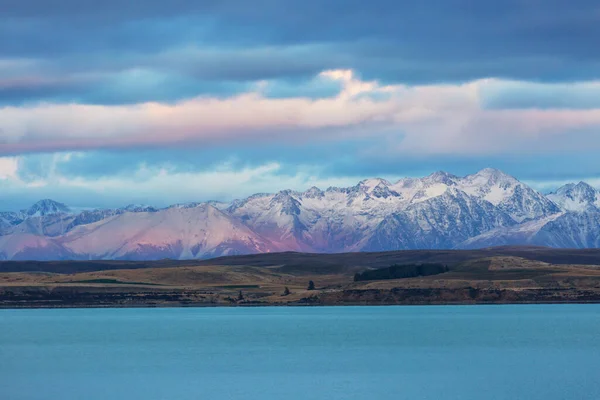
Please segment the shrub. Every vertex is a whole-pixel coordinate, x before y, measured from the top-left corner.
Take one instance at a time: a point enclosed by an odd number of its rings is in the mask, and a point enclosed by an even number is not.
[[[389,267],[372,270],[368,270],[361,273],[356,273],[354,276],[354,282],[363,281],[377,280],[398,279],[409,278],[421,276],[427,276],[439,274],[446,272],[449,270],[447,266],[442,264],[418,264],[396,265],[396,264]]]

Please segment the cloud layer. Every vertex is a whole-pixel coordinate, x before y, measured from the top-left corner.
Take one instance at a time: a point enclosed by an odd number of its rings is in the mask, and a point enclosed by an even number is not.
[[[181,202],[216,200],[230,201],[238,197],[244,197],[259,192],[271,192],[285,188],[304,190],[314,185],[325,188],[332,186],[348,186],[356,184],[357,177],[326,177],[318,167],[303,165],[296,168],[292,171],[286,171],[277,161],[254,166],[241,167],[228,163],[214,164],[205,169],[193,170],[182,170],[173,163],[163,163],[151,165],[141,163],[128,170],[113,174],[92,177],[64,169],[79,158],[86,161],[87,157],[85,153],[57,153],[42,160],[36,160],[38,165],[28,165],[31,161],[27,156],[9,157],[0,157],[0,189],[2,193],[4,207],[0,211],[18,209],[41,198],[51,197],[77,207],[87,208],[118,207],[131,203],[149,204],[159,206],[165,206]]]
[[[597,1],[509,0],[499,2],[460,0],[427,0],[419,2],[338,0],[174,1],[3,0],[0,11],[0,202],[13,204],[37,197],[69,197],[69,203],[107,205],[135,201],[161,202],[160,193],[169,192],[173,202],[237,197],[256,191],[354,181],[371,176],[420,176],[442,168],[461,175],[486,166],[499,167],[546,190],[565,180],[592,179],[600,175],[597,153],[600,149],[600,55],[597,40],[600,35],[600,8]]]
[[[258,83],[252,91],[223,98],[213,97],[197,97],[172,104],[155,102],[123,105],[43,104],[0,107],[0,152],[6,155],[28,152],[164,146],[225,146],[233,141],[293,142],[300,140],[344,140],[356,137],[369,138],[389,151],[434,154],[476,154],[515,151],[533,152],[563,150],[600,149],[600,87],[596,81],[573,84],[544,84],[486,79],[460,84],[430,85],[384,85],[376,81],[360,80],[352,70],[322,71],[317,78],[323,82],[338,82],[341,90],[334,96],[322,98],[298,97],[273,98],[263,93],[269,82]],[[560,93],[568,93],[573,107],[553,106],[552,102],[561,103]],[[514,92],[523,104],[521,108],[509,107]],[[541,98],[547,103],[545,108],[537,106]],[[523,93],[529,93],[531,100],[529,105]]]

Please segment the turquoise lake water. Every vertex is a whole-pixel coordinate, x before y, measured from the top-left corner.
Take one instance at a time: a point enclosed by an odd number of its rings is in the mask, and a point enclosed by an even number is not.
[[[600,305],[521,305],[517,306],[448,306],[392,307],[104,309],[0,310],[0,399],[80,399],[97,400],[134,399],[435,399],[534,399],[600,399]]]

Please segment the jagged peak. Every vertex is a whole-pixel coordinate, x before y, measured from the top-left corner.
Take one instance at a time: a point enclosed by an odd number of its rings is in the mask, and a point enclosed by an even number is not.
[[[432,178],[443,177],[453,178],[457,178],[459,177],[455,175],[442,170],[438,170],[430,174],[428,177]]]
[[[195,208],[199,206],[204,203],[198,202],[189,202],[187,203],[179,203],[168,206],[167,209],[184,209]]]
[[[581,212],[590,209],[594,210],[600,207],[600,192],[586,182],[580,181],[578,184],[572,183],[564,185],[553,192],[547,195],[549,199],[560,206],[564,210]]]
[[[379,183],[370,193],[370,195],[377,198],[399,197],[403,196],[399,193],[391,189],[388,185],[380,184]]]
[[[574,183],[568,183],[559,187],[554,191],[549,192],[548,194],[551,195],[565,193],[571,191],[577,185]]]
[[[221,211],[227,209],[231,204],[231,202],[220,201],[216,200],[211,200],[207,202],[205,202],[212,206],[216,208]],[[202,203],[188,203],[191,204],[195,204],[196,207]]]
[[[66,205],[62,203],[55,201],[51,199],[42,199],[34,204],[29,208],[22,211],[29,216],[42,216],[56,214],[63,214],[70,213],[71,209]]]
[[[277,201],[286,200],[292,198],[301,194],[301,193],[294,191],[290,189],[285,189],[287,190],[282,190],[277,193],[273,196],[272,201]]]
[[[320,189],[315,186],[314,186],[310,188],[303,193],[304,196],[310,198],[318,198],[323,196],[324,194],[324,192]]]
[[[576,193],[596,193],[599,191],[589,184],[583,181],[576,183],[569,183],[564,185],[560,187],[555,191],[550,193],[550,195],[566,195]]]
[[[256,193],[248,197],[234,200],[230,202],[229,206],[224,209],[229,212],[233,212],[238,209],[246,205],[254,200],[261,199],[270,198],[275,196],[271,193],[260,192],[262,193]]]
[[[443,183],[448,185],[452,185],[456,183],[456,180],[461,179],[457,176],[444,171],[437,171],[433,173],[424,178],[425,180],[438,183]]]
[[[130,204],[125,207],[121,208],[123,210],[129,212],[156,212],[159,210],[158,209],[152,206],[141,204]]]
[[[382,178],[376,178],[378,177],[374,178],[370,178],[359,181],[359,185],[368,187],[373,188],[379,185],[383,185],[388,186],[392,184],[388,181]]]
[[[378,188],[381,190],[387,188],[392,185],[390,182],[384,179],[380,178],[368,178],[370,179],[365,179],[361,181],[354,187],[350,188],[351,192],[360,193],[370,194],[371,193]]]
[[[486,178],[489,180],[512,180],[516,181],[518,180],[514,177],[498,169],[488,167],[481,170],[474,174],[469,175],[466,177],[477,177]]]
[[[271,199],[270,203],[272,206],[276,206],[281,207],[281,212],[285,214],[296,214],[300,213],[300,208],[299,210],[300,202],[293,196],[299,193],[289,190],[285,190],[278,193]]]
[[[396,181],[393,185],[394,186],[407,187],[412,187],[416,184],[422,183],[420,178],[409,177],[405,177]]]
[[[574,187],[574,189],[581,190],[591,191],[595,192],[597,191],[594,187],[587,183],[583,181],[579,181]]]
[[[470,186],[478,186],[482,188],[493,186],[499,186],[505,189],[522,185],[516,178],[503,172],[503,171],[493,168],[485,168],[477,172],[477,173],[465,176],[462,180],[462,184],[466,184]]]

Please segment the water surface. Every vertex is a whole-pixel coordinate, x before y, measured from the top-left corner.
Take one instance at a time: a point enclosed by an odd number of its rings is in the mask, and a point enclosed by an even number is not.
[[[0,310],[0,400],[57,399],[117,400],[122,399],[384,399],[534,399],[600,399],[600,305],[521,305],[517,306],[456,306],[378,307],[114,309],[76,309]]]

